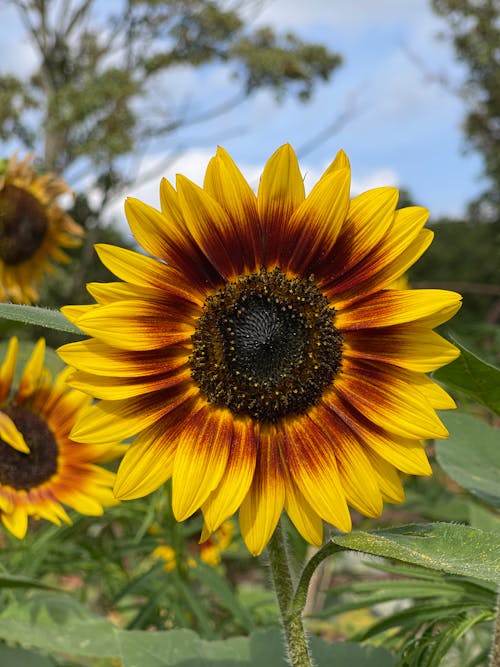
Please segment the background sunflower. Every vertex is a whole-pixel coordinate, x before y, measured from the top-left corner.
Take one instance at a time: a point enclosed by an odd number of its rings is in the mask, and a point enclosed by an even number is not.
[[[38,288],[44,274],[53,272],[53,263],[68,263],[69,257],[62,248],[71,248],[80,245],[84,230],[55,202],[60,195],[72,192],[64,181],[52,173],[38,174],[33,165],[33,155],[29,154],[21,162],[14,154],[0,171],[0,300],[10,300],[17,303],[26,303],[37,302],[39,298]]]
[[[68,388],[65,382],[66,369],[53,379],[44,365],[45,343],[43,339],[39,340],[24,368],[17,389],[12,389],[17,357],[18,343],[16,338],[11,338],[0,372],[0,517],[5,527],[18,538],[24,538],[28,527],[28,517],[46,519],[58,525],[62,522],[71,522],[62,504],[88,515],[101,515],[104,507],[116,504],[112,491],[115,474],[97,464],[111,460],[120,455],[123,448],[117,444],[97,445],[77,443],[70,439],[69,433],[82,409],[88,405],[90,400],[84,393]]]

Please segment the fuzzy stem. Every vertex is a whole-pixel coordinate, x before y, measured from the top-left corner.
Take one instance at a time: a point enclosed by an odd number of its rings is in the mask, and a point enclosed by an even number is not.
[[[311,667],[311,660],[301,614],[302,609],[293,608],[294,590],[287,547],[283,528],[280,521],[268,545],[268,554],[274,587],[280,611],[282,624],[285,634],[289,660],[292,667]]]
[[[498,667],[500,664],[500,588],[497,599],[496,613],[494,620],[493,635],[493,639],[491,648],[490,661],[490,667]]]

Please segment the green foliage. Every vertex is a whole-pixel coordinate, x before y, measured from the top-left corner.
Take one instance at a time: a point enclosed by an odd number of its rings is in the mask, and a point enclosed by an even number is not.
[[[34,131],[29,129],[23,122],[23,116],[27,111],[36,107],[36,101],[29,93],[21,81],[12,75],[2,75],[0,78],[0,140],[7,141],[13,136],[18,136],[23,143],[27,146],[32,147],[35,141],[36,136]]]
[[[11,320],[27,325],[34,325],[60,331],[68,332],[74,334],[81,334],[82,332],[64,317],[61,312],[44,308],[31,306],[6,303],[0,303],[0,317],[4,319]]]
[[[232,50],[233,54],[242,60],[248,71],[246,78],[246,89],[248,93],[257,88],[266,86],[275,90],[281,98],[285,94],[287,86],[292,82],[298,85],[298,95],[301,100],[308,100],[312,94],[315,76],[327,81],[332,70],[340,65],[342,59],[336,54],[330,54],[326,48],[320,45],[310,44],[305,43],[292,34],[288,34],[279,40],[270,28],[261,28],[253,34],[240,40]]]
[[[481,404],[500,415],[500,370],[482,360],[457,341],[453,340],[454,344],[460,349],[461,355],[452,363],[434,372],[433,377],[444,384],[452,390],[461,392],[471,399]],[[451,417],[453,423],[453,415]]]
[[[331,617],[349,611],[391,603],[392,610],[366,629],[357,633],[354,638],[360,642],[381,635],[385,644],[393,648],[400,657],[398,663],[402,667],[431,667],[439,665],[450,649],[454,649],[454,664],[473,665],[472,660],[481,655],[484,636],[495,610],[495,587],[470,578],[441,574],[415,567],[368,564],[370,568],[375,568],[379,573],[375,578],[337,587],[329,593],[322,617]],[[475,640],[471,641],[470,631],[474,628]]]
[[[4,667],[20,667],[21,664],[24,667],[54,667],[54,663],[53,660],[45,656],[20,648],[14,648],[0,643],[0,664]]]
[[[442,219],[433,222],[431,226],[435,234],[432,245],[412,268],[409,273],[410,283],[416,288],[434,286],[457,291],[463,294],[463,304],[452,325],[467,333],[472,325],[476,326],[480,322],[490,322],[494,324],[498,320],[497,306],[500,295],[498,262],[493,261],[500,248],[500,229],[495,223],[480,223],[475,219],[469,221]],[[482,334],[483,341],[493,335],[491,331],[485,330]]]
[[[432,4],[436,12],[445,18],[450,27],[453,44],[458,59],[466,65],[468,73],[462,91],[463,98],[468,109],[464,129],[470,145],[481,153],[484,160],[486,174],[491,181],[492,187],[485,195],[486,202],[494,207],[495,214],[498,218],[500,202],[500,155],[498,149],[498,129],[500,121],[500,34],[499,8],[497,0],[433,0]]]
[[[358,531],[345,535],[333,536],[330,542],[343,549],[349,549],[408,563],[447,573],[475,577],[479,579],[500,584],[500,562],[498,558],[500,551],[500,535],[457,524],[435,523],[437,524],[416,524],[367,532]]]
[[[180,65],[195,67],[217,62],[226,65],[232,74],[240,101],[258,89],[271,88],[279,97],[295,92],[300,100],[308,99],[318,81],[327,81],[340,63],[340,57],[319,44],[305,43],[292,34],[281,37],[268,28],[252,29],[243,12],[253,9],[251,3],[230,7],[216,0],[191,0],[185,1],[123,0],[113,12],[98,10],[98,3],[92,0],[73,0],[66,3],[12,3],[17,7],[39,59],[37,68],[28,79],[22,80],[10,74],[3,77],[0,120],[0,138],[16,138],[30,147],[42,139],[35,132],[42,124],[44,133],[44,162],[47,167],[63,172],[81,158],[86,158],[97,176],[119,169],[117,159],[140,147],[146,138],[154,137],[156,141],[191,121],[184,112],[178,114],[166,104],[152,113],[147,111],[148,95],[165,87],[165,76],[171,68]]]
[[[468,491],[493,507],[500,508],[500,451],[498,429],[491,427],[483,421],[461,413],[448,415],[443,420],[451,434],[449,441],[436,445],[436,453],[438,462],[448,475],[457,483]]]
[[[246,667],[259,667],[266,665],[284,667],[287,663],[283,656],[281,635],[278,629],[256,632],[247,637],[239,637],[223,640],[210,641],[202,640],[191,630],[172,630],[160,633],[132,630],[122,630],[112,625],[109,621],[91,614],[83,607],[66,596],[33,595],[30,599],[10,603],[0,614],[0,637],[9,642],[14,642],[54,654],[64,654],[76,657],[121,659],[123,667],[216,667],[227,665]],[[394,667],[395,661],[388,651],[382,648],[366,647],[354,644],[326,644],[317,639],[312,642],[312,652],[319,667],[326,667],[337,661],[342,664],[345,659],[354,667]],[[27,653],[34,667],[52,663],[35,660],[35,654]],[[15,649],[19,655],[24,655],[20,649]],[[6,655],[14,649],[6,649]],[[3,648],[0,644],[0,658]]]

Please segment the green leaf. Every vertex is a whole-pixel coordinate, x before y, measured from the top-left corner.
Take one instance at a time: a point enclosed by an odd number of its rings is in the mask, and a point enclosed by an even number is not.
[[[54,662],[48,657],[31,652],[21,648],[17,648],[6,646],[0,643],[0,666],[5,667],[54,667]]]
[[[456,413],[443,415],[442,419],[450,433],[449,439],[445,442],[436,443],[436,454],[439,464],[452,479],[465,489],[495,507],[500,507],[500,430],[492,427],[486,423],[469,415]]]
[[[0,574],[0,587],[9,588],[35,588],[49,590],[56,590],[54,587],[37,580],[20,575],[14,575],[2,572]]]
[[[491,509],[478,502],[471,501],[469,504],[469,522],[471,526],[490,532],[500,533],[500,513],[492,508]]]
[[[453,343],[461,350],[461,356],[451,363],[433,373],[433,378],[446,385],[451,389],[457,390],[476,401],[489,408],[497,414],[500,414],[500,370],[482,360],[454,339]]]
[[[354,532],[344,535],[336,535],[331,538],[331,543],[343,549],[349,549],[417,565],[444,572],[468,576],[493,582],[500,583],[500,535],[457,524],[433,523],[431,524],[412,524],[396,528],[383,529],[370,532]]]
[[[448,622],[453,618],[465,611],[477,611],[479,605],[474,603],[459,601],[457,602],[444,602],[439,604],[427,602],[419,604],[415,604],[405,609],[399,610],[392,614],[383,618],[371,626],[356,633],[354,638],[358,641],[363,641],[394,628],[416,628],[424,623],[443,622]]]
[[[471,617],[467,616],[458,620],[452,624],[450,628],[440,634],[434,644],[429,650],[425,658],[425,662],[422,663],[422,667],[439,667],[446,654],[459,639],[474,626],[481,622],[492,619],[492,613],[482,611]]]
[[[226,640],[208,641],[202,639],[191,630],[176,630],[156,632],[133,630],[123,630],[114,626],[107,620],[93,616],[76,602],[64,596],[40,596],[36,605],[34,599],[27,600],[22,604],[14,602],[1,611],[0,618],[0,638],[30,646],[52,653],[63,653],[68,656],[80,656],[98,658],[119,658],[123,667],[225,667],[261,667],[269,665],[276,667],[286,667],[281,629],[275,628],[254,633],[248,637],[234,637]],[[352,667],[394,667],[396,663],[395,657],[384,648],[346,643],[325,643],[313,636],[311,642],[313,656],[317,667],[328,667],[332,664],[348,664]],[[47,667],[42,663],[33,663],[33,667]]]
[[[0,318],[16,321],[28,325],[34,325],[75,334],[84,335],[81,331],[64,317],[60,311],[37,307],[24,305],[10,304],[0,304]]]

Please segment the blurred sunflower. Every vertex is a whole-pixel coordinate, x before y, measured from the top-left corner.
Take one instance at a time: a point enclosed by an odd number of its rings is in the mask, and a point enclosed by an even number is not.
[[[205,538],[238,509],[242,536],[253,555],[263,551],[284,508],[306,541],[322,543],[322,518],[346,532],[352,528],[348,504],[370,518],[381,514],[383,501],[402,502],[403,491],[398,472],[426,475],[431,473],[421,440],[448,437],[434,410],[455,407],[451,398],[424,374],[457,358],[458,350],[431,329],[449,319],[460,307],[460,294],[438,290],[386,290],[430,245],[434,233],[423,228],[429,213],[419,206],[395,210],[399,192],[392,188],[377,188],[350,199],[350,166],[342,150],[307,196],[295,154],[286,144],[267,161],[256,196],[228,154],[220,148],[208,166],[203,188],[178,175],[176,191],[166,179],[160,184],[161,212],[137,200],[128,198],[124,207],[134,237],[152,257],[106,245],[96,247],[101,260],[122,282],[88,285],[97,304],[64,309],[66,316],[93,338],[63,346],[60,357],[77,369],[70,377],[71,385],[102,400],[85,411],[71,435],[79,441],[105,442],[138,434],[119,467],[115,493],[125,499],[147,495],[172,476],[172,504],[175,517],[181,522],[201,507],[206,525]]]
[[[117,504],[112,492],[115,474],[95,464],[111,460],[121,454],[123,448],[113,443],[101,445],[75,443],[68,436],[81,410],[92,400],[85,394],[69,388],[65,382],[66,368],[53,380],[44,365],[45,343],[43,339],[39,340],[24,368],[17,390],[13,391],[12,386],[17,357],[18,343],[15,337],[9,343],[7,354],[0,368],[0,517],[5,527],[19,539],[26,535],[29,516],[46,519],[58,525],[63,521],[71,522],[61,502],[83,514],[98,515],[103,514],[103,506]]]
[[[231,521],[224,521],[203,543],[191,545],[187,548],[190,554],[187,559],[187,566],[196,568],[197,562],[194,557],[196,555],[199,559],[212,567],[217,567],[221,562],[222,555],[230,546],[233,540],[234,534],[234,527]],[[164,568],[167,572],[175,569],[177,562],[176,552],[173,547],[167,544],[160,544],[152,552],[153,557],[160,559],[164,561]]]
[[[22,161],[18,161],[14,154],[5,164],[4,169],[0,168],[0,301],[10,300],[19,303],[37,302],[39,298],[37,288],[43,278],[43,274],[53,271],[52,261],[60,263],[67,263],[70,257],[61,249],[74,247],[80,244],[83,231],[57,204],[55,200],[59,195],[71,192],[68,186],[62,179],[51,173],[37,174],[32,164],[33,156],[29,155]]]

